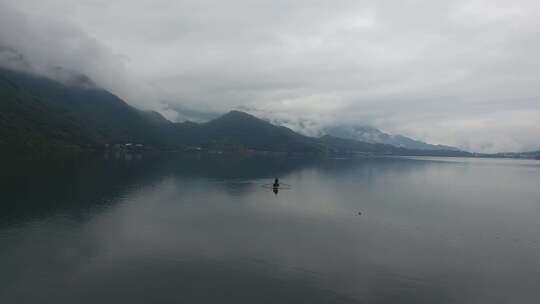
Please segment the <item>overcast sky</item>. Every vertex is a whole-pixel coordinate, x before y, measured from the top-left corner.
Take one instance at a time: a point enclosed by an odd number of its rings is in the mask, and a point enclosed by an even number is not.
[[[246,109],[258,115],[287,122],[294,128],[301,121],[306,133],[313,133],[323,126],[339,123],[351,123],[372,125],[390,133],[407,135],[433,143],[453,145],[476,151],[512,151],[540,149],[540,0],[468,0],[383,1],[233,0],[224,1],[188,0],[0,0],[0,44],[17,50],[42,72],[51,66],[60,66],[87,74],[96,82],[138,107],[157,110],[171,119],[176,119],[175,105],[200,111],[222,112],[231,109]]]

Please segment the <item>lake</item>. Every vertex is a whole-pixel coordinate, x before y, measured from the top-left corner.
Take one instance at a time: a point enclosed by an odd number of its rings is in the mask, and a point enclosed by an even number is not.
[[[196,156],[134,156],[127,159],[95,159],[19,162],[6,160],[0,175],[0,303],[9,303],[538,303],[540,294],[540,161],[495,159],[437,158],[297,159],[289,158],[247,158]],[[275,195],[269,185],[279,176],[283,188]]]

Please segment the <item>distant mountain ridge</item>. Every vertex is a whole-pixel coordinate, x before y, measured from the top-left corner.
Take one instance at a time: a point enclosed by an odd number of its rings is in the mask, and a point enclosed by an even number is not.
[[[317,137],[329,135],[345,139],[351,139],[364,142],[387,144],[403,148],[422,150],[447,150],[460,151],[460,149],[452,146],[432,144],[401,135],[394,135],[386,133],[372,126],[359,124],[337,124],[326,126],[322,126],[315,121],[304,118],[284,118],[276,117],[269,113],[253,108],[246,107],[241,110],[250,113],[258,113],[267,118],[267,120],[276,125],[288,127],[297,132],[304,135]],[[179,115],[181,121],[188,120],[198,122],[203,122],[213,120],[221,115],[216,112],[195,110],[188,107],[181,106],[177,106],[173,108]]]
[[[518,152],[509,152],[497,153],[493,155],[499,157],[512,158],[517,158],[536,159],[540,159],[540,150],[536,151]]]
[[[424,142],[400,135],[392,135],[385,133],[374,127],[358,125],[340,125],[326,128],[322,130],[322,133],[346,139],[351,139],[371,143],[376,143],[387,144],[408,149],[429,150],[446,150],[459,151],[459,149],[451,146],[429,144]]]
[[[377,128],[365,125],[347,124],[335,125],[322,128],[317,127],[317,124],[307,119],[301,120],[296,120],[282,119],[271,117],[268,121],[276,125],[289,127],[297,132],[307,136],[320,136],[329,135],[345,139],[351,139],[364,142],[387,144],[403,148],[423,150],[447,150],[460,151],[460,149],[452,146],[431,144],[400,135],[393,135],[385,133]],[[179,114],[181,120],[188,120],[196,122],[205,122],[217,118],[220,114],[213,112],[199,111],[180,106],[174,108]],[[257,109],[245,109],[250,113],[258,113]]]

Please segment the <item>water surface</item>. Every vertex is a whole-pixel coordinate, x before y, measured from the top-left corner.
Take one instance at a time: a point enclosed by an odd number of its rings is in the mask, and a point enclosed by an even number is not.
[[[89,159],[73,161],[10,162],[0,174],[0,298],[3,303],[536,303],[540,297],[540,161],[448,158],[389,158],[310,160],[288,159],[185,157],[135,158],[128,160],[103,160]],[[292,187],[275,194],[266,186],[276,176]]]

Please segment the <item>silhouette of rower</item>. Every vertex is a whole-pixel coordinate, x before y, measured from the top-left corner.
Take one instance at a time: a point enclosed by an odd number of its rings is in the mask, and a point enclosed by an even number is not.
[[[279,179],[277,178],[275,178],[272,189],[274,194],[276,194],[277,195],[279,191],[280,184],[279,183]]]

